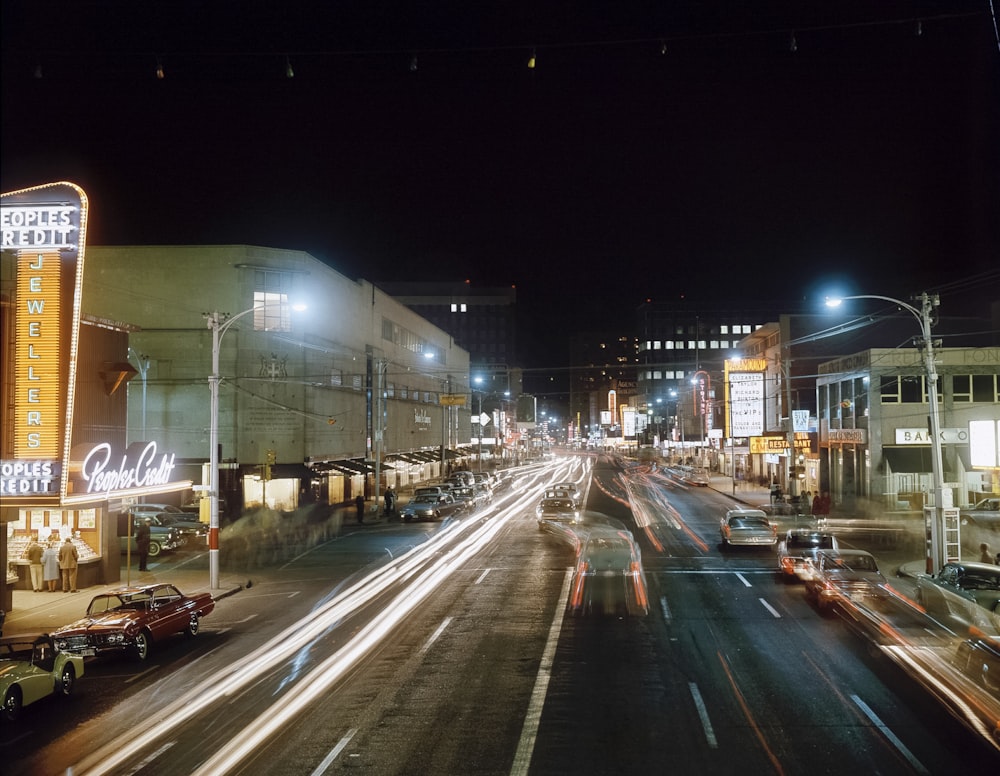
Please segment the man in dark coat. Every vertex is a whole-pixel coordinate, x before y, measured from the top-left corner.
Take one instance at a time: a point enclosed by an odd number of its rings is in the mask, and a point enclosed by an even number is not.
[[[152,519],[147,517],[139,525],[136,530],[136,541],[139,557],[139,571],[147,571],[147,562],[150,545],[150,535]]]
[[[356,496],[355,502],[357,513],[357,523],[359,524],[363,523],[364,510],[365,506],[365,500],[363,495],[360,494]]]

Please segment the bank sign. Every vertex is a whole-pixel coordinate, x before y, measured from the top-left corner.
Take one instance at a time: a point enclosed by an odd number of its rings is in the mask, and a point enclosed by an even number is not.
[[[4,252],[5,276],[14,278],[12,286],[4,289],[12,298],[14,341],[13,353],[5,353],[6,367],[12,371],[12,395],[4,397],[11,409],[10,440],[3,445],[5,494],[21,496],[24,503],[52,503],[66,494],[67,468],[57,463],[68,460],[76,378],[77,352],[88,205],[86,194],[76,184],[60,182],[3,194],[0,198],[0,243]]]

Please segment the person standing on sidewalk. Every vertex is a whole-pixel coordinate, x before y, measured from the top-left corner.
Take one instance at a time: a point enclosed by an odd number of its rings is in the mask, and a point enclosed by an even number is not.
[[[67,536],[58,553],[58,562],[62,578],[62,586],[63,592],[78,592],[77,587],[78,561],[78,552],[70,536]]]
[[[356,496],[355,500],[357,523],[362,525],[365,505],[365,500],[363,495],[360,494]]]
[[[41,592],[43,583],[43,569],[42,560],[44,552],[44,548],[39,544],[36,537],[32,536],[31,540],[24,553],[29,563],[30,578],[33,592]]]
[[[56,592],[56,584],[59,580],[60,576],[59,559],[59,551],[57,546],[54,542],[50,541],[43,553],[42,559],[43,565],[43,580],[47,586],[48,592]]]

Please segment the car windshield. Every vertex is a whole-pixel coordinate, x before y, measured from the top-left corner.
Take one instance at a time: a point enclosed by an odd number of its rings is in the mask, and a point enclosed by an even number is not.
[[[810,534],[806,535],[796,534],[792,534],[788,539],[787,544],[789,548],[808,548],[833,549],[833,538],[831,535],[819,534]]]
[[[753,517],[734,517],[730,519],[730,526],[734,528],[765,529],[770,526],[766,519]]]
[[[979,573],[966,573],[960,579],[959,586],[966,590],[1000,590],[1000,570],[997,574]]]
[[[865,555],[859,555],[859,556],[843,557],[834,558],[830,566],[830,570],[841,571],[878,572],[877,565],[873,557]]]
[[[412,503],[424,504],[431,503],[437,503],[439,500],[439,494],[420,494],[414,498]]]
[[[89,605],[87,612],[89,614],[99,614],[120,608],[124,602],[118,595],[102,595],[94,598]]]

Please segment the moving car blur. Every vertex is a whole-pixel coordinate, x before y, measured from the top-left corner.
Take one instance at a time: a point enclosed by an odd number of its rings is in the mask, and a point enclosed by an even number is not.
[[[878,601],[885,596],[884,589],[887,581],[879,569],[876,559],[871,553],[860,550],[839,549],[822,551],[817,554],[812,572],[805,581],[807,594],[815,601],[820,612],[829,612],[833,607],[857,604],[863,604],[871,608],[877,608]]]
[[[831,533],[818,530],[812,527],[796,527],[788,530],[777,546],[777,555],[778,569],[784,581],[804,580],[812,574],[818,553],[823,550],[835,550],[839,548],[838,539]]]
[[[596,527],[589,530],[578,556],[567,610],[576,615],[645,616],[648,612],[648,595],[638,547],[629,531],[604,527]]]

